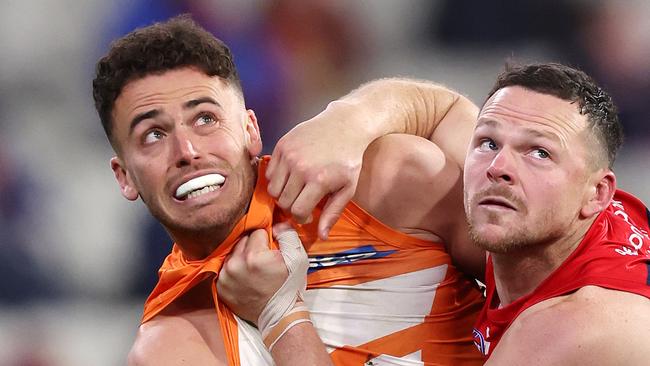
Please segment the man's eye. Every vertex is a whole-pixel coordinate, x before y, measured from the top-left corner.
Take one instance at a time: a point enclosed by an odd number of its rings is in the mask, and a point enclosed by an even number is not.
[[[482,151],[494,151],[498,149],[498,147],[494,141],[490,139],[485,139],[480,142],[479,149]]]
[[[207,125],[215,123],[216,121],[213,116],[212,116],[208,114],[203,114],[199,116],[196,121],[196,124],[200,126],[203,125]]]
[[[152,130],[147,133],[144,136],[143,140],[144,144],[150,144],[155,142],[163,138],[164,136],[162,132],[158,130]]]
[[[549,152],[546,151],[546,150],[539,148],[534,150],[533,149],[532,154],[533,156],[539,159],[548,159],[550,156]]]

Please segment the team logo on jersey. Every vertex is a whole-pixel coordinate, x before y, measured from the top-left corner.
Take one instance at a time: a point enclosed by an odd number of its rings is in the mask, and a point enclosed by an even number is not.
[[[318,270],[338,265],[354,263],[363,260],[376,259],[385,257],[397,251],[398,250],[378,251],[371,245],[367,245],[359,247],[353,249],[341,252],[327,255],[310,257],[309,260],[309,267],[308,274]]]
[[[473,330],[473,335],[474,343],[482,354],[486,356],[488,355],[491,342],[485,340],[485,338],[481,332],[477,329],[475,327]],[[489,326],[486,330],[486,333],[489,337]]]

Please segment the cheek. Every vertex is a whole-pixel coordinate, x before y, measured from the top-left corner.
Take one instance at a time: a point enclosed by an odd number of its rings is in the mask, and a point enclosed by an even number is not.
[[[479,162],[472,158],[468,157],[467,162],[465,165],[463,175],[463,181],[464,189],[466,193],[471,193],[472,188],[476,186],[480,182],[482,177],[485,176],[485,170],[480,166]]]
[[[134,165],[136,169],[133,169],[132,179],[138,190],[143,196],[151,196],[152,192],[160,189],[160,187],[164,185],[164,170],[158,169],[159,165],[159,159],[149,159],[151,160],[144,161],[139,164]]]
[[[238,136],[234,131],[228,130],[220,130],[220,132],[201,138],[201,142],[202,150],[208,152],[208,153],[226,161],[233,165],[238,161],[245,150],[245,145],[243,140],[243,136]]]

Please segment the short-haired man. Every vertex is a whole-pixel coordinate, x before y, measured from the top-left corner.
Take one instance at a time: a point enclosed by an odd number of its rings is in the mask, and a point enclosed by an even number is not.
[[[646,365],[650,356],[650,339],[646,335],[650,327],[650,212],[637,198],[616,188],[616,178],[611,168],[622,140],[622,132],[612,100],[593,80],[581,71],[560,64],[548,63],[508,68],[498,79],[481,111],[467,153],[464,172],[464,203],[473,241],[489,253],[486,276],[487,299],[474,332],[475,343],[487,357],[490,365]],[[305,161],[314,156],[314,149],[301,143],[305,128],[292,131],[285,136],[278,155],[291,151]],[[422,109],[415,104],[399,104],[392,119],[404,119]],[[280,161],[285,172],[299,171],[291,160]],[[310,125],[308,133],[323,134],[323,126]],[[367,118],[382,117],[369,110]],[[417,119],[426,126],[431,119]]]
[[[484,263],[483,252],[470,245],[461,203],[462,154],[445,146],[456,138],[467,143],[478,110],[470,101],[449,90],[432,84],[389,80],[371,84],[330,105],[320,119],[349,113],[357,102],[388,113],[394,103],[385,99],[389,94],[404,102],[420,96],[425,110],[434,112],[431,128],[420,132],[440,145],[413,136],[397,135],[350,146],[365,153],[356,191],[343,191],[355,197],[347,206],[335,195],[314,214],[314,222],[297,228],[312,260],[307,293],[300,296],[300,266],[293,266],[296,253],[268,249],[271,226],[282,214],[267,190],[266,174],[279,177],[283,164],[269,165],[268,158],[257,159],[262,147],[256,116],[246,107],[231,56],[225,45],[187,19],[179,18],[134,31],[113,44],[108,54],[99,61],[93,86],[97,110],[116,155],[110,162],[124,197],[135,201],[139,196],[175,240],[174,249],[161,268],[159,282],[146,303],[141,327],[129,360],[133,364],[270,364],[267,346],[278,364],[314,364],[328,361],[299,298],[307,302],[315,325],[337,364],[481,364],[483,359],[472,344],[471,329],[483,299],[472,280],[460,273],[456,265],[478,274]],[[332,191],[331,187],[295,186],[296,179],[289,177],[283,184],[267,188],[278,196],[278,205],[303,218],[310,214],[302,209]],[[273,289],[283,284],[267,306],[252,306],[248,292],[224,302],[230,276],[241,265],[252,270],[259,284]],[[329,182],[335,171],[327,168],[345,148],[331,153],[324,149],[319,162],[321,182]],[[374,137],[389,132],[413,132],[414,121],[401,119],[385,128],[369,131]],[[317,235],[317,219],[338,210],[344,212],[336,224],[323,219],[330,236]],[[230,312],[224,303],[232,304],[242,318],[259,326],[261,333]],[[278,195],[278,189],[288,192],[295,188],[304,188],[305,196]],[[289,281],[258,280],[287,273]],[[365,120],[364,116],[352,112],[347,119]],[[415,92],[401,93],[403,88],[417,84]],[[215,281],[228,254],[230,259],[219,275],[220,285]],[[339,134],[355,133],[352,129],[332,131]],[[417,192],[428,191],[426,201]]]
[[[617,189],[612,166],[623,137],[615,108],[610,97],[583,72],[557,63],[510,68],[500,76],[480,113],[465,165],[465,206],[473,240],[490,253],[487,268],[487,301],[475,331],[477,343],[492,365],[534,364],[539,365],[644,365],[650,358],[650,338],[643,335],[650,329],[650,246],[648,209],[637,199]]]

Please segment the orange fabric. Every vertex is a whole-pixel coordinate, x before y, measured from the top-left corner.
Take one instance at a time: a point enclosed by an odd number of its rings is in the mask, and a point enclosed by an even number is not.
[[[334,258],[342,252],[370,245],[377,251],[391,252],[384,257],[327,264],[328,268],[321,268],[308,274],[308,290],[325,289],[341,285],[352,286],[440,266],[448,266],[449,270],[440,282],[431,308],[423,311],[424,321],[399,331],[381,335],[361,344],[339,346],[331,355],[337,365],[362,365],[368,360],[381,354],[400,357],[420,350],[425,365],[447,364],[470,365],[482,365],[482,359],[472,342],[471,331],[473,322],[482,302],[481,294],[471,283],[454,268],[442,244],[419,239],[399,232],[381,223],[352,201],[346,208],[341,218],[334,226],[327,241],[320,241],[317,237],[317,224],[322,202],[317,209],[312,223],[298,226],[298,231],[313,265],[318,265],[320,258]],[[266,193],[267,182],[264,175],[269,158],[264,158],[260,163],[258,181],[247,215],[241,219],[227,239],[206,259],[199,261],[187,261],[176,244],[159,271],[160,281],[146,302],[142,323],[149,321],[180,296],[208,276],[216,276],[225,258],[242,235],[257,228],[265,228],[271,239],[271,225],[282,215],[275,208],[274,200]],[[240,366],[237,327],[234,315],[220,302],[213,282],[212,291],[230,365]],[[365,332],[350,322],[350,332]],[[326,297],[318,300],[325,305],[330,300]]]
[[[483,365],[484,359],[474,346],[471,333],[473,325],[483,303],[483,298],[473,281],[461,274],[454,266],[443,244],[416,238],[390,228],[372,216],[354,202],[349,202],[341,217],[331,230],[327,241],[322,241],[315,236],[320,210],[315,211],[313,223],[299,226],[298,231],[310,257],[311,265],[307,290],[324,290],[356,285],[402,275],[440,266],[447,266],[446,276],[438,285],[431,308],[425,310],[424,322],[395,332],[388,332],[363,344],[345,344],[338,347],[330,354],[335,365],[362,365],[381,354],[400,357],[420,351],[424,365]],[[367,254],[365,258],[360,254],[347,262],[333,263],[326,259],[341,258],[342,253],[351,253],[364,247],[366,253],[388,253],[384,256]],[[354,321],[355,314],[347,313],[343,316],[349,321],[350,332],[364,333]],[[373,310],[373,304],[360,302],[356,305],[363,308],[358,315],[361,319]],[[324,291],[317,299],[320,304],[330,302],[330,297]],[[351,295],[346,302],[362,301]],[[340,304],[332,304],[333,310]],[[381,301],[381,297],[377,296],[375,301]],[[315,322],[319,331],[321,324]]]
[[[159,282],[145,303],[142,323],[149,321],[169,305],[197,284],[209,276],[216,278],[227,255],[242,236],[256,229],[266,229],[272,247],[277,248],[277,244],[272,241],[272,230],[274,203],[273,198],[269,196],[266,190],[267,183],[264,172],[269,159],[262,159],[260,163],[256,188],[252,198],[248,212],[236,225],[230,234],[217,248],[211,255],[202,260],[187,260],[178,246],[174,244],[171,254],[167,257],[159,271]],[[237,324],[233,314],[223,303],[219,302],[215,281],[213,279],[212,288],[212,293],[226,349],[229,366],[240,366],[239,354]]]

